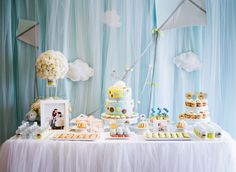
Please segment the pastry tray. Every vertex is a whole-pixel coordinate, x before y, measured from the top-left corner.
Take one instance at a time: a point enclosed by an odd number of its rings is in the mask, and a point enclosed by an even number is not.
[[[99,139],[100,138],[100,134],[98,133],[78,133],[66,132],[62,133],[64,132],[60,133],[55,133],[51,134],[48,138],[51,140],[62,141],[95,141]],[[72,137],[74,136],[78,136],[93,135],[91,134],[97,135],[91,138],[89,137],[80,137],[82,138]],[[60,137],[58,136],[63,134],[64,135],[71,136],[69,137]]]
[[[188,138],[186,137],[174,137],[176,138],[170,137],[164,137],[166,136],[162,137],[159,137],[157,133],[157,137],[153,138],[154,137],[146,137],[144,134],[144,139],[147,141],[191,141],[192,139],[192,137],[190,133],[186,133],[190,136]],[[180,132],[178,133],[182,133],[184,132]],[[175,131],[174,133],[176,133]]]
[[[191,138],[146,138],[145,136],[145,140],[148,141],[190,141],[193,139]]]

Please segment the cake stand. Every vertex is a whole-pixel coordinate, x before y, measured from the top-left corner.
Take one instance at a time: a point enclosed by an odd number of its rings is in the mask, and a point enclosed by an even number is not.
[[[103,117],[107,114],[103,113],[101,116],[101,118],[104,122],[104,124],[108,125],[113,123],[120,124],[125,123],[127,120],[129,123],[130,124],[136,124],[138,121],[138,117],[137,113],[135,117],[127,118],[117,118],[119,119],[115,118],[109,118]]]

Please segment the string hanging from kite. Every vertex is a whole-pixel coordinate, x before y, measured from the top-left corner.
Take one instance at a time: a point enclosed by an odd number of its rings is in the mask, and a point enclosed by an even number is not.
[[[150,48],[153,43],[153,38],[152,41],[151,39],[145,48],[140,55],[140,56],[137,57],[135,61],[131,66],[130,68],[126,69],[125,73],[124,74],[121,78],[122,81],[124,81],[127,77],[129,73],[129,72],[133,71],[134,68],[146,53]],[[150,74],[150,68],[146,77],[144,85],[141,94],[142,92],[141,96],[142,95],[146,86],[148,77]],[[89,113],[87,114],[90,115],[91,115],[95,113],[101,109],[102,107],[103,109],[103,105],[101,105],[101,106]],[[138,97],[140,97],[139,95]]]

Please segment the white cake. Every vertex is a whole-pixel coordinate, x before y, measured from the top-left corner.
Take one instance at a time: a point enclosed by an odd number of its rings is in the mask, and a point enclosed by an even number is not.
[[[118,81],[112,86],[108,88],[108,97],[105,101],[105,104],[106,112],[102,114],[102,118],[111,119],[125,119],[136,118],[136,116],[134,112],[134,101],[132,98],[132,89],[126,86],[126,84],[122,81]]]

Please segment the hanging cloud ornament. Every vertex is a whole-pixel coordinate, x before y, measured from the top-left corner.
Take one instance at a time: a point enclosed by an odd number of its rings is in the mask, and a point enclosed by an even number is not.
[[[110,11],[106,11],[104,15],[104,18],[103,23],[111,27],[115,28],[119,28],[121,26],[120,17],[117,13],[117,11],[113,9]]]
[[[90,68],[88,64],[79,59],[78,59],[73,62],[74,63],[69,63],[69,70],[67,74],[67,77],[73,81],[85,81],[87,80],[94,75],[94,71],[91,67]]]
[[[178,56],[174,58],[174,62],[178,68],[183,69],[188,72],[193,72],[191,71],[199,70],[201,66],[201,63],[198,56],[194,53],[190,51],[189,52],[183,53]]]

